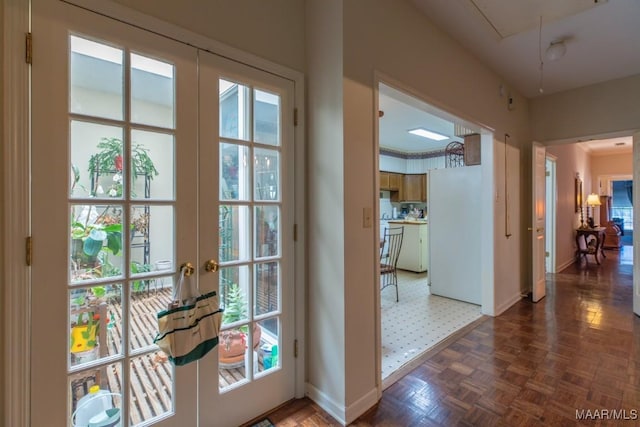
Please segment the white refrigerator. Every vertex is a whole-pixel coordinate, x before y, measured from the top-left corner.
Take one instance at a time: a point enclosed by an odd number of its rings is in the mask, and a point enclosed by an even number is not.
[[[432,294],[481,305],[481,230],[478,222],[481,206],[481,166],[466,166],[456,168],[434,169],[429,172],[428,187],[428,233],[430,253],[429,276]]]

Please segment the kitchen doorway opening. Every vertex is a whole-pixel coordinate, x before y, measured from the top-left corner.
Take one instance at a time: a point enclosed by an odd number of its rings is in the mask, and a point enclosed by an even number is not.
[[[490,205],[493,182],[484,182],[486,169],[493,180],[493,165],[489,149],[480,166],[480,143],[493,150],[493,135],[485,129],[437,108],[410,94],[411,90],[400,90],[379,81],[378,88],[378,166],[377,175],[379,194],[378,216],[380,221],[377,228],[381,242],[380,257],[385,257],[384,231],[390,227],[402,227],[404,232],[403,243],[397,266],[398,296],[393,286],[382,289],[379,294],[380,344],[380,369],[383,389],[392,384],[428,357],[428,352],[449,336],[482,318],[482,297],[487,289],[479,278],[483,263],[479,258],[481,241],[490,230],[482,230],[484,224],[477,214],[487,206],[483,194],[488,187]],[[460,209],[452,207],[448,215],[442,208],[457,201],[448,199],[451,192],[433,186],[433,182],[443,183],[471,179],[479,188],[457,198],[466,205]],[[470,250],[471,256],[451,256],[435,264],[431,257],[453,249],[452,242],[469,242],[458,250]],[[477,275],[468,285],[472,289],[464,290],[465,281],[449,273],[461,270],[460,259],[472,259],[464,265]],[[450,153],[459,153],[461,161],[454,165]],[[463,295],[449,294],[449,289],[459,288]],[[493,239],[484,242],[483,248],[493,247]],[[468,152],[459,151],[466,143]],[[493,236],[493,225],[489,234]],[[476,243],[479,250],[473,250]]]

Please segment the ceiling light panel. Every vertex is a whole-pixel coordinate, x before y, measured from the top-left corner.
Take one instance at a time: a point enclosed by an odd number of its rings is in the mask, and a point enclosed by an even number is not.
[[[445,140],[450,138],[448,137],[443,135],[423,128],[418,128],[407,131],[409,132],[409,133],[429,139],[437,141],[440,141]]]

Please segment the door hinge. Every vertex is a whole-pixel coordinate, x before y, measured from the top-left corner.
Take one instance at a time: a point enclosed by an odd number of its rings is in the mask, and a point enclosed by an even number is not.
[[[545,251],[545,257],[549,257],[550,255],[548,251]]]
[[[29,236],[26,239],[25,245],[26,265],[31,267],[32,263],[32,238],[33,237]]]
[[[294,126],[297,126],[298,124],[298,109],[296,108],[294,108],[293,115],[293,120]]]
[[[298,341],[296,338],[294,341],[294,358],[297,358],[298,356]]]
[[[25,46],[26,50],[25,55],[25,60],[27,64],[32,64],[32,33],[28,32],[26,35]]]
[[[550,171],[548,170],[545,171],[545,176],[550,176]]]
[[[293,238],[294,242],[297,241],[297,224],[294,224],[293,227]]]

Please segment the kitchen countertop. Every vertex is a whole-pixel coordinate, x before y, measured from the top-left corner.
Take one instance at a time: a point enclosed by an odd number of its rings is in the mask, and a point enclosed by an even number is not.
[[[425,219],[412,220],[404,219],[399,219],[395,220],[391,220],[387,221],[390,223],[401,224],[405,224],[418,225],[427,224],[427,220]]]

